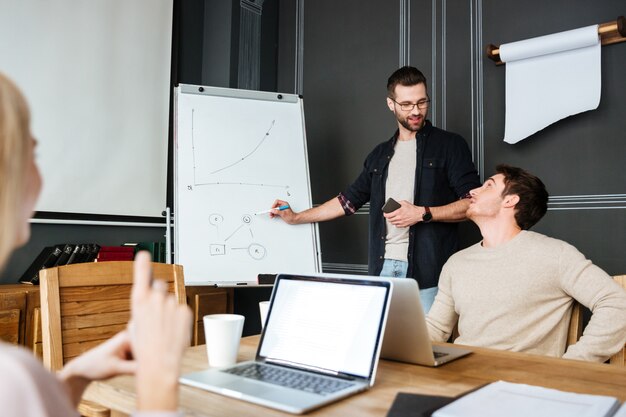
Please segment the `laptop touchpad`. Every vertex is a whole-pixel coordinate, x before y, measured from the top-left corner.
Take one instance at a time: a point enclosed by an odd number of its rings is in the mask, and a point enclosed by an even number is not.
[[[234,396],[238,396],[239,393],[248,395],[259,396],[275,391],[274,387],[270,386],[250,380],[242,379],[232,383],[223,384],[221,387],[225,392],[226,395]]]

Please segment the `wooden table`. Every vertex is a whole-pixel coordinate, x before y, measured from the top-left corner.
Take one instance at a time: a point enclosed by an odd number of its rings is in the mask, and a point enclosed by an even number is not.
[[[598,364],[552,358],[534,355],[471,347],[473,353],[467,357],[456,360],[439,368],[432,368],[382,360],[380,361],[375,384],[370,390],[316,410],[308,414],[314,416],[385,416],[397,392],[406,392],[447,396],[455,396],[490,382],[500,380],[537,385],[574,392],[612,396],[626,402],[626,368],[602,364]],[[238,417],[243,416],[287,416],[288,414],[187,386],[180,386],[180,407],[187,415],[194,416]],[[86,394],[86,398],[118,411],[129,413],[134,410],[135,398],[133,377],[126,376],[92,383]],[[205,346],[197,346],[188,349],[183,360],[183,372],[205,369],[207,365]],[[242,339],[238,360],[247,360],[254,357],[259,336],[252,336]]]

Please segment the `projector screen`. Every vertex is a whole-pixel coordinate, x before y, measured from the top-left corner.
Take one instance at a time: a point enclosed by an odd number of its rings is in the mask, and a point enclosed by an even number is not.
[[[48,212],[152,217],[160,217],[166,203],[167,163],[173,0],[0,0],[0,70],[14,81],[25,94],[31,109],[33,135],[38,140],[37,161],[44,179],[44,186],[36,210]]]

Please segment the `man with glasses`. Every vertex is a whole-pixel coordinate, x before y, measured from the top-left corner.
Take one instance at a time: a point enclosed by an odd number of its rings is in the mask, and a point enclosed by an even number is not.
[[[415,278],[418,282],[423,306],[427,313],[437,292],[438,278],[444,263],[458,248],[457,222],[465,220],[465,213],[469,204],[467,198],[470,190],[481,185],[466,142],[461,136],[434,127],[427,118],[430,101],[427,93],[426,78],[417,68],[404,66],[389,76],[387,104],[397,119],[398,129],[390,139],[378,145],[366,158],[363,170],[354,183],[336,197],[319,206],[297,213],[291,210],[272,210],[271,217],[280,217],[289,224],[298,224],[324,221],[353,214],[366,203],[370,201],[369,242],[369,275]],[[399,208],[383,213],[383,206],[389,197],[399,202]],[[288,205],[287,201],[275,200],[273,208]]]

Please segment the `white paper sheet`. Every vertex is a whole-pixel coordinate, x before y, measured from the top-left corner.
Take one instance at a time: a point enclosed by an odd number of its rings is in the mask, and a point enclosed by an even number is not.
[[[544,417],[601,417],[612,416],[619,406],[619,402],[616,398],[604,396],[572,393],[535,386],[498,381],[465,396],[434,412],[434,417]]]
[[[572,115],[597,108],[600,102],[601,86],[601,47],[596,24],[587,27],[506,44],[500,45],[500,58],[506,65],[506,95],[505,142],[514,144],[559,120]]]

